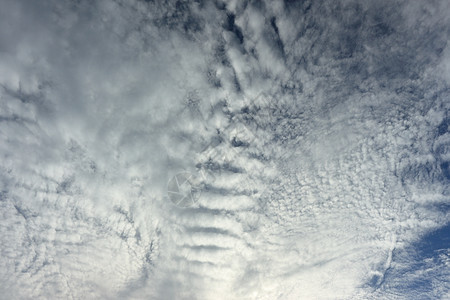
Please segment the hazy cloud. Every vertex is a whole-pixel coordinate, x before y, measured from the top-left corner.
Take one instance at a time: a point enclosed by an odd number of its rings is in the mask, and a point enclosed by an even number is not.
[[[1,1],[0,17],[0,293],[7,299],[41,298],[220,299],[373,299],[444,298],[448,295],[448,241],[427,252],[420,248],[432,232],[448,231],[450,139],[449,129],[449,7],[445,0],[416,4],[404,1],[155,1]],[[175,207],[167,195],[167,182],[179,172],[188,172],[202,178],[202,193],[194,207]]]

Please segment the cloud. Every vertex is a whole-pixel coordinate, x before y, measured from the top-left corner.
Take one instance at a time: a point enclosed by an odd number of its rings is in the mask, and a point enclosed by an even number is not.
[[[83,1],[4,2],[0,14],[0,214],[0,291],[8,298],[78,298],[225,299],[374,298],[444,297],[448,291],[444,268],[447,263],[445,244],[420,265],[407,262],[408,253],[430,232],[448,225],[449,138],[446,93],[448,89],[448,7],[443,0],[426,5],[384,1],[254,2],[115,1],[105,0],[94,3]],[[201,177],[202,192],[195,206],[184,208],[173,205],[167,194],[167,183],[180,171]],[[402,290],[402,275],[418,281],[428,276],[431,288]]]

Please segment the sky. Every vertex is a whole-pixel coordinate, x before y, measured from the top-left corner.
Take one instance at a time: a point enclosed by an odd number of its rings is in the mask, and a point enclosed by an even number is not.
[[[0,0],[0,299],[446,299],[450,298],[450,129],[450,2],[443,0],[421,1],[324,1],[238,1],[46,0],[42,1]]]

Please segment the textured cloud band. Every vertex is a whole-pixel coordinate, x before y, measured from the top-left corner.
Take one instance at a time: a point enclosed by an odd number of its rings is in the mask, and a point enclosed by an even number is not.
[[[387,299],[445,298],[450,296],[448,239],[450,170],[449,95],[450,86],[449,5],[445,0],[428,1],[139,1],[103,0],[97,1],[41,1],[1,0],[0,19],[0,294],[6,299]]]

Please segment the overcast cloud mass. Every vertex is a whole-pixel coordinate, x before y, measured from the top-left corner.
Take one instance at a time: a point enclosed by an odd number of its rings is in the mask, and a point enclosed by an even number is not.
[[[450,131],[450,2],[446,0],[418,1],[236,1],[47,0],[43,1],[0,0],[0,299],[450,299]],[[191,175],[192,203],[173,203],[175,174]]]

